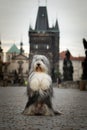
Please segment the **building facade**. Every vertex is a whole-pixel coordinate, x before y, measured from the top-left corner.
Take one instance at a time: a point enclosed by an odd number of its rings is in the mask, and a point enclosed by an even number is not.
[[[13,82],[11,84],[25,85],[24,84],[24,83],[27,79],[28,78],[29,64],[29,58],[25,55],[22,45],[23,47],[23,43],[21,41],[20,45],[20,49],[19,50],[15,44],[13,44],[13,45],[7,52],[7,56],[6,54],[7,58],[7,62],[9,62],[9,64],[7,68],[7,75],[6,73],[7,76],[7,80],[8,78],[9,82]]]
[[[55,24],[51,29],[49,26],[48,16],[47,11],[47,7],[45,6],[39,6],[36,20],[35,29],[32,29],[30,26],[29,31],[29,35],[30,51],[30,55],[29,57],[30,61],[29,59],[30,63],[32,58],[33,56],[33,55],[37,54],[41,54],[46,56],[47,58],[48,56],[49,61],[50,61],[52,73],[51,72],[54,82],[56,79],[56,74],[59,67],[59,29],[58,22],[56,19]]]

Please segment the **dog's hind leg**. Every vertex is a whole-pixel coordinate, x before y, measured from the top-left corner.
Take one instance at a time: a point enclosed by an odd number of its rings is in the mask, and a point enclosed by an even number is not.
[[[32,117],[35,113],[35,108],[33,104],[29,106],[30,107],[25,108],[23,112],[22,113],[22,114],[27,115],[31,115]]]

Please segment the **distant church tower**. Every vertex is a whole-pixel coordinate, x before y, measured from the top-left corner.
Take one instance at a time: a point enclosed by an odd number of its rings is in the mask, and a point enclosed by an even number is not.
[[[41,54],[47,56],[50,61],[51,65],[52,74],[53,80],[54,82],[56,79],[56,73],[58,72],[59,66],[59,29],[58,22],[56,19],[55,24],[52,28],[49,27],[48,16],[47,11],[47,7],[45,6],[39,6],[38,9],[37,17],[36,20],[35,29],[32,29],[30,26],[29,31],[29,36],[30,50],[30,54],[29,59],[30,57],[30,61],[31,63],[32,56],[36,54]]]

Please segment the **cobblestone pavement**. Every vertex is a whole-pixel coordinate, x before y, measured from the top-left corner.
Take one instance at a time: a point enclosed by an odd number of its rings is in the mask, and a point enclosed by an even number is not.
[[[6,87],[4,88],[0,87],[0,130],[87,130],[87,91],[81,91],[78,89],[64,89],[54,88],[54,95],[53,102],[53,106],[56,110],[60,110],[64,114],[60,116],[51,116],[53,117],[47,116],[26,116],[21,114],[24,109],[25,105],[27,101],[26,91],[26,87]]]

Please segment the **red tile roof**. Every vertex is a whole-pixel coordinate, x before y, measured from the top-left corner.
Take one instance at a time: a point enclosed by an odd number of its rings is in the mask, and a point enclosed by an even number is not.
[[[75,57],[71,55],[70,58],[71,60],[82,61],[83,61],[85,57],[81,56],[77,57]],[[66,52],[67,51],[63,51],[59,53],[60,59],[64,60]]]

